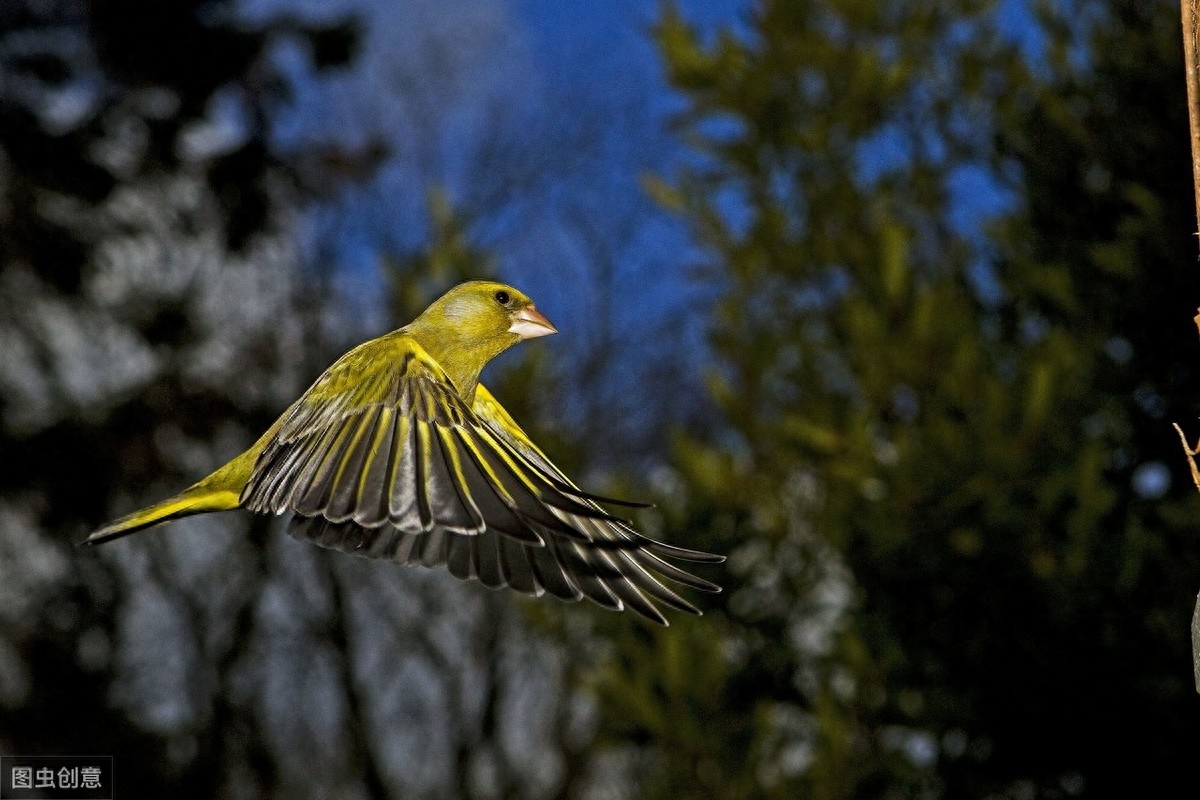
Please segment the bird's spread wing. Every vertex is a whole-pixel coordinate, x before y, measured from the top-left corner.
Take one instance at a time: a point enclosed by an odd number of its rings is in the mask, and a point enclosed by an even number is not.
[[[507,586],[528,594],[548,593],[567,600],[587,598],[610,608],[630,607],[653,620],[666,621],[648,597],[696,614],[697,609],[658,580],[660,576],[707,592],[720,588],[669,563],[663,556],[693,561],[720,562],[720,557],[654,542],[599,506],[599,497],[580,491],[546,458],[485,388],[479,385],[473,406],[468,406],[437,363],[407,336],[372,343],[372,347],[394,347],[396,352],[363,354],[353,351],[336,364],[287,412],[274,437],[263,451],[240,498],[244,508],[272,514],[293,513],[289,534],[350,553],[407,564],[444,565],[460,579],[475,578],[491,588]]]

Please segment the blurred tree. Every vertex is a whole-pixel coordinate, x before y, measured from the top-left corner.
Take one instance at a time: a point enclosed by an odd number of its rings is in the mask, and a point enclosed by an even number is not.
[[[1200,707],[1190,681],[1188,622],[1200,572],[1200,552],[1195,545],[1193,491],[1168,423],[1193,417],[1200,388],[1199,351],[1191,319],[1200,289],[1196,260],[1186,116],[1177,4],[1121,2],[1100,9],[1073,3],[1045,15],[1052,80],[1037,87],[1029,106],[1006,118],[999,153],[1017,165],[1025,208],[997,236],[1004,250],[999,269],[1012,295],[1010,324],[1032,339],[1069,342],[1057,375],[1046,375],[1048,390],[1063,407],[1060,453],[1036,453],[1044,469],[1026,479],[1039,506],[1016,511],[1041,511],[1043,531],[1027,553],[1037,580],[1032,626],[1022,626],[1025,679],[1014,684],[1012,673],[991,672],[988,701],[977,703],[979,721],[997,743],[987,777],[1020,777],[1053,791],[1056,779],[1095,795],[1164,794],[1200,791],[1190,760],[1200,746],[1194,715]]]
[[[247,642],[257,630],[259,602],[267,584],[261,524],[246,542],[244,522],[221,526],[204,540],[157,542],[105,554],[79,554],[69,547],[70,535],[199,474],[244,446],[296,389],[305,316],[296,300],[292,224],[295,176],[271,150],[268,115],[289,96],[270,53],[281,39],[302,42],[316,70],[345,64],[353,53],[356,31],[344,20],[316,25],[282,17],[257,26],[240,22],[231,2],[8,2],[0,6],[0,336],[5,356],[0,362],[0,571],[5,601],[0,626],[0,750],[29,753],[112,753],[121,760],[122,791],[138,796],[212,797],[224,791],[267,792],[283,779],[253,700]]]
[[[366,95],[392,136],[310,140],[279,134],[297,51],[318,77],[356,54],[354,28],[265,14],[248,19],[226,3],[0,4],[0,504],[0,751],[116,753],[124,790],[141,797],[815,797],[1140,795],[1187,781],[1197,736],[1190,730],[1186,622],[1200,569],[1187,536],[1190,498],[1167,423],[1195,405],[1190,309],[1196,290],[1174,12],[1164,4],[1077,5],[1041,18],[1033,70],[997,33],[1005,5],[980,2],[760,2],[743,32],[706,42],[670,11],[657,31],[671,79],[689,101],[679,127],[694,156],[683,171],[646,181],[659,201],[681,212],[711,256],[694,296],[714,297],[710,434],[678,439],[673,465],[650,473],[660,507],[638,520],[669,540],[733,553],[723,595],[701,620],[674,617],[666,632],[589,608],[520,601],[435,574],[330,557],[230,515],[81,556],[65,546],[70,533],[180,486],[243,447],[357,332],[345,312],[326,308],[332,274],[295,271],[297,201],[308,193],[395,221],[376,186],[351,203],[342,186],[416,165],[422,217],[388,246],[388,322],[402,322],[446,284],[491,270],[490,249],[549,207],[559,213],[530,247],[562,234],[588,288],[589,357],[572,363],[593,407],[554,412],[573,424],[536,434],[565,466],[594,466],[580,440],[655,429],[679,407],[684,361],[646,360],[634,377],[610,354],[640,344],[613,319],[637,309],[618,291],[637,277],[623,244],[656,233],[639,201],[612,210],[613,187],[579,199],[574,187],[603,181],[604,115],[563,114],[564,134],[544,138],[500,102],[489,105],[486,140],[459,159],[445,141],[462,123],[445,109],[493,69],[488,5],[473,20],[467,52],[446,51],[450,30],[411,49],[416,67],[372,73],[389,91]],[[528,428],[556,398],[556,372],[531,350],[488,381]],[[985,190],[1009,189],[1020,202],[1001,224],[972,228],[959,207],[973,174]],[[511,156],[527,138],[558,142],[560,160]],[[650,392],[653,410],[634,424],[635,399]],[[1144,263],[1163,267],[1153,284],[1139,279]]]
[[[679,178],[651,183],[662,202],[682,211],[712,256],[706,279],[721,292],[710,337],[717,360],[710,382],[722,416],[705,442],[679,442],[677,501],[663,504],[670,539],[730,551],[734,585],[722,615],[654,637],[619,636],[617,656],[601,677],[602,731],[624,756],[639,797],[1135,796],[1195,784],[1187,624],[1200,558],[1188,538],[1188,482],[1165,464],[1178,462],[1167,421],[1195,402],[1197,379],[1189,308],[1197,295],[1176,13],[1168,4],[1118,3],[1103,11],[1073,6],[1038,20],[1046,49],[1028,57],[1000,36],[996,6],[979,2],[765,2],[758,3],[747,32],[705,43],[670,11],[657,32],[672,81],[689,99],[680,126],[697,159]],[[1003,223],[972,231],[958,208],[973,175],[982,191],[1012,190],[1019,202]]]
[[[566,780],[558,748],[578,739],[576,713],[545,689],[561,682],[557,653],[536,632],[528,633],[512,601],[441,575],[357,562],[267,533],[269,525],[237,515],[189,523],[94,552],[69,549],[70,534],[185,484],[246,446],[347,343],[345,308],[330,308],[334,275],[324,268],[301,272],[296,223],[305,199],[336,197],[384,161],[385,145],[327,140],[297,142],[277,134],[292,88],[281,52],[305,54],[313,81],[354,54],[354,27],[344,22],[315,25],[277,14],[247,20],[231,3],[125,4],[98,6],[35,3],[0,8],[0,274],[1,412],[0,519],[0,751],[115,754],[123,792],[150,797],[446,797],[545,796]],[[430,203],[429,241],[394,258],[395,325],[449,284],[490,269],[465,236],[463,218],[436,192]]]

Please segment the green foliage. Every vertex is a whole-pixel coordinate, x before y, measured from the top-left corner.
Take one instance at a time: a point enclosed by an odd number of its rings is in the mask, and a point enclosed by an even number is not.
[[[841,797],[1123,794],[1186,780],[1197,740],[1184,723],[1190,697],[1186,621],[1200,568],[1181,503],[1195,504],[1184,478],[1161,499],[1138,482],[1174,456],[1166,412],[1182,417],[1198,391],[1186,306],[1197,296],[1178,70],[1175,23],[1157,7],[1123,2],[1085,27],[1047,15],[1049,73],[1035,74],[995,35],[994,7],[982,2],[846,2],[762,2],[747,35],[702,43],[676,12],[668,11],[657,34],[671,80],[689,99],[680,127],[698,160],[678,181],[647,181],[656,198],[684,213],[712,257],[705,278],[720,290],[710,338],[719,361],[709,383],[721,410],[721,434],[677,448],[685,505],[666,525],[688,543],[730,552],[731,592],[715,622],[670,632],[687,644],[625,642],[607,680],[615,732],[641,735],[654,753],[653,796],[669,797],[704,780],[688,766],[703,761],[708,743],[690,736],[700,719],[735,757],[721,761],[722,778],[705,796]],[[955,171],[985,164],[1006,176],[1023,202],[980,243],[948,224]],[[664,647],[724,668],[698,670],[683,719],[652,714],[676,706]],[[968,275],[986,258],[1002,290],[986,303]],[[1154,764],[1153,778],[1128,766]]]

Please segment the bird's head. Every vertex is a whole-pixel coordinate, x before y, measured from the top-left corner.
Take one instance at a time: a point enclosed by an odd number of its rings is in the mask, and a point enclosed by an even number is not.
[[[472,396],[480,372],[487,362],[520,341],[556,333],[557,329],[536,307],[527,295],[508,285],[490,281],[471,281],[454,287],[428,307],[406,330],[450,375],[461,393]]]

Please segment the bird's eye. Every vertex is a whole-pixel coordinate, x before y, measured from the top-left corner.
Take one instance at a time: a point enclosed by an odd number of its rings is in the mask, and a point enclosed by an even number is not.
[[[507,305],[510,301],[510,296],[508,292],[501,290],[495,293],[494,297],[497,302],[502,305]]]

